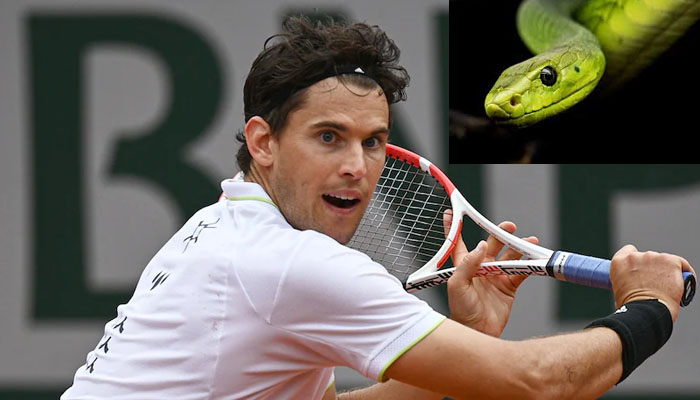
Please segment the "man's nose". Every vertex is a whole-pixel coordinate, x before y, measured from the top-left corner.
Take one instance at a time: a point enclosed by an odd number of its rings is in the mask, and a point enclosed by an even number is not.
[[[353,144],[348,146],[347,150],[343,156],[344,158],[341,163],[340,175],[345,176],[350,176],[354,178],[361,178],[366,174],[367,170],[364,148],[361,144]]]

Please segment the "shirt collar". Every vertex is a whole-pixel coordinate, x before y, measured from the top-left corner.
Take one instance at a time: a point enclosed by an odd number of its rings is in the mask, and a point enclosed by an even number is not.
[[[278,209],[280,208],[272,201],[270,197],[259,184],[252,182],[248,182],[237,179],[227,179],[221,182],[221,186],[223,190],[225,198],[230,201],[260,201],[271,205]]]

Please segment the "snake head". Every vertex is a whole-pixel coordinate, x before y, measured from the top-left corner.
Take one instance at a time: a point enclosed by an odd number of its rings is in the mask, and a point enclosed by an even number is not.
[[[506,69],[501,75],[487,95],[485,101],[485,109],[488,116],[497,122],[521,127],[528,126],[566,110],[586,97],[595,87],[601,78],[605,69],[605,59],[598,46],[589,46],[577,44],[567,44],[550,50]]]

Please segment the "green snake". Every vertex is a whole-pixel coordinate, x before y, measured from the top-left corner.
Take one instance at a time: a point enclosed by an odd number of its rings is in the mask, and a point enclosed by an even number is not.
[[[486,97],[485,106],[487,115],[497,122],[522,127],[531,125],[568,109],[589,95],[599,84],[607,89],[617,88],[636,75],[676,41],[700,16],[700,0],[524,0],[519,6],[516,18],[518,31],[523,41],[536,56],[505,69]]]

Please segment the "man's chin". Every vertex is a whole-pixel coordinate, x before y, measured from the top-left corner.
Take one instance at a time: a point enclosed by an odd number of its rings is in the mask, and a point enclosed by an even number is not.
[[[326,233],[327,236],[329,236],[335,240],[339,243],[343,245],[347,245],[350,241],[351,240],[353,235],[341,234],[336,233],[334,234],[328,234]]]
[[[343,219],[345,220],[332,219],[326,220],[321,223],[317,223],[303,229],[311,229],[323,234],[332,238],[342,245],[347,245],[354,235],[361,222],[361,217],[351,219]]]
[[[354,235],[359,225],[359,221],[352,229],[341,232],[336,231],[332,232],[321,232],[334,239],[339,243],[343,245],[347,245],[350,241]]]

